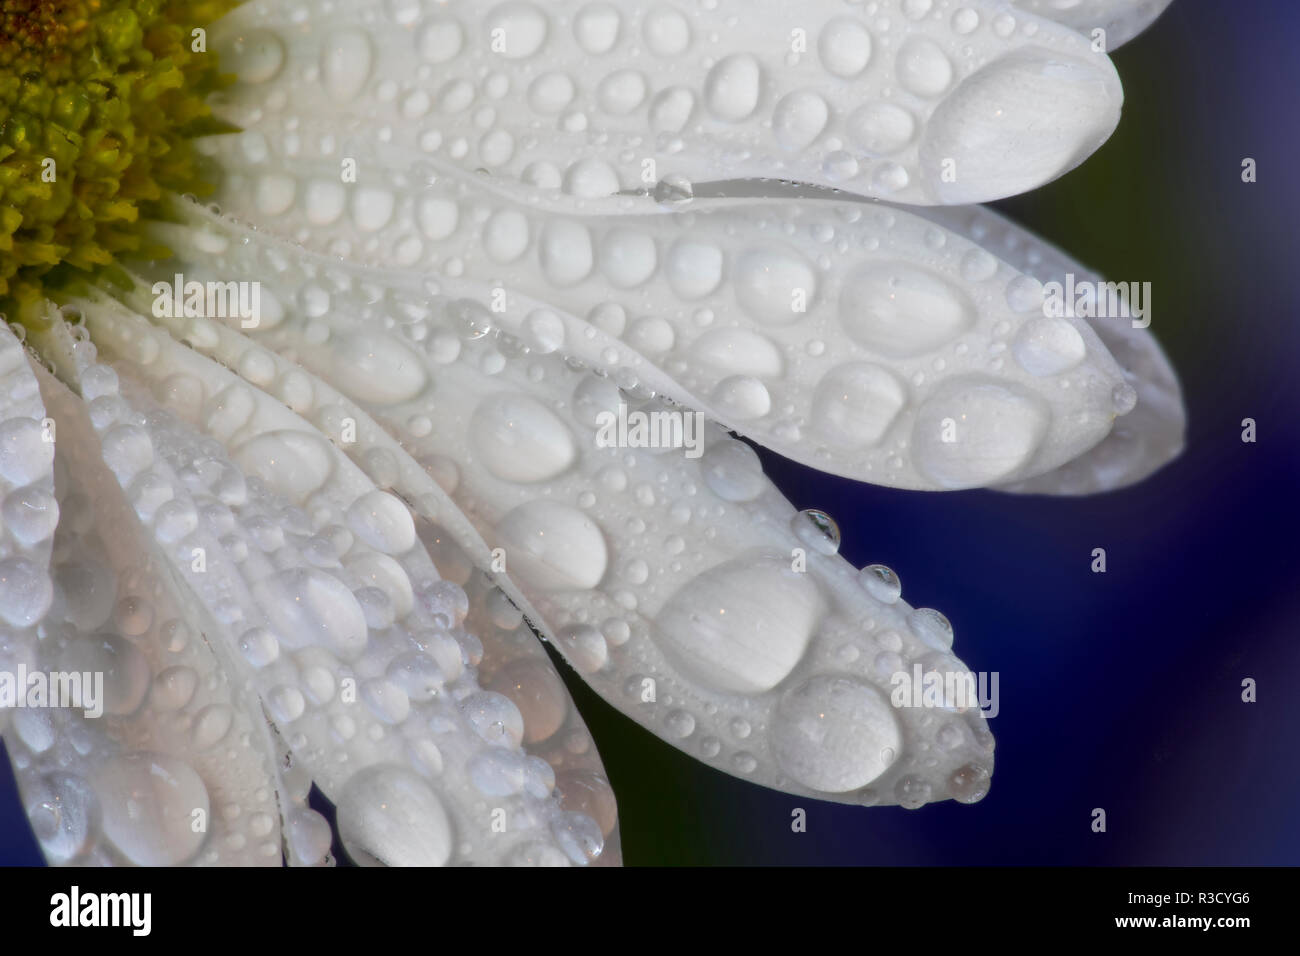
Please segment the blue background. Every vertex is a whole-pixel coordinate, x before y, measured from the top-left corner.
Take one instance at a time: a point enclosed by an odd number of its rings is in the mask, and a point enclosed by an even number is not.
[[[624,853],[627,863],[962,864],[1300,864],[1300,438],[1300,257],[1294,231],[1300,220],[1300,5],[1284,0],[1177,0],[1147,33],[1113,54],[1127,91],[1124,118],[1112,141],[1065,179],[999,207],[1109,278],[1154,283],[1153,329],[1181,374],[1190,418],[1188,449],[1179,460],[1136,488],[1091,498],[1050,500],[979,492],[940,495],[894,491],[825,476],[765,453],[768,472],[798,507],[826,509],[843,528],[843,555],[855,564],[886,563],[898,571],[911,604],[941,608],[954,623],[957,652],[974,671],[1000,671],[1001,714],[991,722],[999,746],[991,793],[979,805],[935,804],[918,811],[823,804],[768,791],[702,766],[623,718],[561,668],[592,729],[619,799]],[[0,863],[39,863],[6,762],[0,758]],[[1239,164],[1247,155],[1258,161],[1259,183],[1242,184]],[[1092,548],[1107,548],[1109,573],[1089,572]],[[1258,421],[1258,443],[1242,444],[1240,422],[1248,416]],[[791,808],[808,810],[807,833],[790,832]],[[1258,681],[1258,703],[1240,702],[1242,678]],[[1107,809],[1107,833],[1090,831],[1093,807]]]

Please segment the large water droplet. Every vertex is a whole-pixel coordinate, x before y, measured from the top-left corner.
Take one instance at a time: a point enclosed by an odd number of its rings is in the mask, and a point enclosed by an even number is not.
[[[829,793],[844,793],[864,787],[882,775],[897,758],[903,746],[901,730],[891,705],[876,688],[848,678],[817,676],[784,693],[771,729],[773,751],[782,770],[805,787]]]
[[[350,100],[360,92],[370,76],[373,55],[369,37],[363,32],[352,30],[334,32],[326,40],[322,48],[321,59],[321,77],[326,90],[332,99],[339,101]]]
[[[1076,328],[1063,318],[1055,317],[1034,318],[1025,323],[1017,333],[1012,343],[1012,351],[1020,365],[1027,371],[1036,376],[1049,376],[1061,373],[1077,366],[1086,357],[1086,348],[1083,338]]]
[[[829,372],[817,386],[812,401],[812,422],[815,429],[840,449],[855,449],[875,446],[884,438],[907,402],[907,393],[904,385],[890,372],[878,365],[858,362],[842,365]]]
[[[823,66],[829,73],[844,79],[855,77],[865,70],[870,61],[872,50],[871,36],[864,25],[857,19],[849,17],[837,17],[823,27],[818,40],[818,53]]]
[[[278,572],[254,587],[254,594],[285,645],[294,648],[322,645],[346,659],[356,657],[364,650],[368,636],[364,613],[352,592],[338,579],[318,569],[293,568]]]
[[[331,350],[333,372],[330,383],[356,401],[381,406],[392,405],[412,399],[422,391],[427,381],[426,372],[414,352],[390,336],[351,333],[337,337]]]
[[[778,326],[791,324],[804,318],[814,301],[817,289],[817,275],[812,265],[792,250],[764,246],[750,249],[740,254],[735,264],[734,287],[738,301],[759,323]]]
[[[745,443],[734,439],[724,439],[710,444],[702,460],[702,470],[705,482],[714,493],[726,501],[742,502],[755,500],[768,485],[760,460],[754,449]]]
[[[978,380],[957,380],[930,398],[918,412],[913,431],[913,456],[918,470],[939,486],[952,489],[978,487],[1009,478],[1031,461],[1048,429],[1051,414],[1042,400],[1011,385]]]
[[[348,526],[362,541],[379,552],[392,555],[398,555],[409,551],[416,543],[416,534],[413,520],[407,506],[393,495],[376,489],[363,495],[347,509]]]
[[[232,456],[245,474],[262,479],[273,490],[294,501],[300,501],[325,485],[334,469],[331,453],[324,439],[314,434],[297,430],[277,430],[258,435],[237,448]]]
[[[721,564],[699,575],[672,596],[656,618],[657,643],[685,675],[707,687],[732,693],[755,694],[771,689],[787,676],[799,662],[825,610],[822,596],[808,575],[793,571],[787,558],[771,553]]]
[[[34,785],[26,784],[24,793],[29,821],[48,862],[58,864],[70,862],[87,848],[100,824],[100,807],[95,791],[86,780],[74,774],[55,772],[45,776]]]
[[[543,660],[521,659],[510,662],[494,675],[488,684],[488,688],[511,699],[518,708],[524,720],[524,742],[530,744],[548,739],[562,727],[568,709],[567,694],[558,675]]]
[[[60,667],[64,672],[103,675],[103,699],[101,703],[106,714],[125,715],[136,712],[150,687],[151,673],[147,658],[127,639],[113,635],[100,635],[71,641],[60,656]]]
[[[854,274],[845,282],[839,305],[840,320],[847,334],[862,346],[880,354],[896,358],[911,358],[938,349],[966,330],[974,321],[975,309],[966,296],[944,278],[911,265],[896,263],[870,266]]]
[[[410,770],[393,766],[372,766],[359,771],[350,778],[344,788],[337,806],[340,837],[347,853],[357,864],[371,866],[443,866],[450,859],[453,847],[451,824],[442,803],[424,779]]]
[[[705,105],[716,118],[725,122],[737,123],[746,119],[756,111],[761,96],[763,79],[762,68],[757,59],[749,54],[734,54],[719,61],[710,71],[705,81],[704,92]]]
[[[576,458],[576,445],[570,432],[558,416],[539,401],[523,394],[500,393],[486,399],[477,406],[470,420],[470,440],[483,465],[496,477],[506,481],[528,483],[550,480],[566,470]]]
[[[94,774],[94,785],[100,801],[105,836],[131,863],[144,866],[173,866],[185,862],[196,853],[206,837],[206,830],[193,828],[195,819],[207,820],[210,809],[207,789],[199,776],[188,764],[174,757],[155,753],[136,753],[113,758],[105,762]]]
[[[596,587],[604,576],[609,557],[604,535],[593,520],[572,506],[548,500],[534,500],[518,506],[503,517],[497,527],[499,542],[506,552],[507,572],[512,575],[518,574],[525,584],[544,590],[588,590]]]

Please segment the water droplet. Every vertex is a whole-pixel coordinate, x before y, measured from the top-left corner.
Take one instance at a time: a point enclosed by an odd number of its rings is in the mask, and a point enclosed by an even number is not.
[[[186,763],[174,757],[153,753],[135,753],[109,759],[94,773],[94,785],[100,801],[105,837],[132,863],[143,866],[174,866],[189,860],[204,842],[207,832],[196,832],[192,826],[197,810],[207,819],[210,808],[207,790],[198,774]]]
[[[419,358],[413,351],[391,336],[366,333],[351,333],[337,337],[331,345],[332,369],[331,384],[359,403],[383,406],[395,405],[415,398],[426,386],[427,376]]]
[[[347,781],[337,805],[338,828],[343,846],[354,862],[369,866],[443,866],[450,859],[453,847],[451,824],[439,798],[420,776],[404,768],[380,765],[361,769]]]
[[[917,413],[912,438],[914,460],[919,471],[940,487],[953,489],[984,486],[1010,477],[1031,461],[1048,430],[1051,413],[1040,398],[1009,384],[971,379],[954,381],[930,398]]]
[[[730,693],[753,694],[770,690],[788,675],[800,661],[825,610],[821,594],[808,575],[792,571],[788,558],[771,553],[752,558],[735,560],[710,569],[683,586],[669,600],[656,618],[656,642],[685,675],[705,686]]]
[[[608,561],[608,548],[601,530],[590,517],[572,506],[539,498],[525,503],[507,513],[497,525],[498,543],[505,548],[511,575],[519,574],[525,584],[547,591],[570,590],[588,590],[596,587],[604,576]]]
[[[817,386],[812,399],[811,414],[813,428],[839,448],[848,450],[873,447],[882,441],[907,403],[907,389],[891,372],[880,366],[869,363],[856,362],[842,365],[830,371]]]
[[[753,376],[737,375],[723,379],[713,390],[711,397],[717,407],[720,417],[727,420],[747,421],[763,417],[771,410],[771,396],[766,386]]]
[[[518,708],[524,720],[524,743],[532,744],[549,739],[562,727],[568,711],[568,697],[560,678],[548,664],[541,660],[520,659],[510,662],[494,675],[487,688],[510,698]]]
[[[725,122],[738,123],[750,117],[758,107],[763,85],[762,68],[757,58],[749,54],[735,54],[726,57],[713,66],[705,80],[704,89],[704,103],[715,118]]]
[[[668,714],[665,720],[665,725],[669,733],[674,737],[681,739],[687,738],[694,732],[696,725],[694,716],[683,710],[676,710]]]
[[[360,92],[370,77],[373,55],[369,38],[363,31],[345,30],[332,33],[323,44],[321,56],[321,77],[327,93],[335,101],[350,100]]]
[[[804,318],[816,297],[818,278],[813,266],[795,251],[772,246],[761,246],[746,250],[737,257],[733,281],[736,297],[743,308],[761,324],[776,326],[788,325]]]
[[[837,553],[841,543],[841,532],[836,522],[826,513],[818,510],[806,509],[795,514],[791,520],[791,526],[797,538],[803,543],[818,553],[825,555],[833,555]]]
[[[498,393],[481,402],[471,416],[469,432],[471,442],[482,464],[498,479],[519,483],[532,483],[552,479],[568,469],[577,456],[576,443],[565,424],[542,403],[524,394]]]
[[[607,779],[600,774],[590,770],[574,769],[561,771],[556,777],[555,790],[563,809],[585,814],[597,822],[603,834],[607,836],[612,832],[617,821],[617,806],[614,793]]]
[[[55,532],[59,518],[59,506],[54,496],[38,485],[29,485],[15,490],[5,497],[0,510],[3,526],[13,538],[21,544],[28,547],[49,539]]]
[[[850,17],[839,17],[830,21],[822,28],[818,41],[818,52],[823,67],[830,73],[843,79],[855,77],[865,70],[870,61],[872,50],[871,37],[866,28],[858,19]]]
[[[461,704],[461,709],[481,738],[493,745],[505,747],[515,747],[522,741],[524,732],[524,719],[518,707],[505,695],[492,692],[478,692],[465,699]]]
[[[0,618],[13,627],[26,628],[40,621],[49,610],[53,599],[53,586],[44,569],[21,555],[0,560]]]
[[[874,687],[846,678],[819,676],[806,681],[782,695],[771,731],[773,752],[783,771],[804,786],[828,793],[843,793],[865,787],[888,770],[903,746],[901,730],[890,703]]]
[[[416,532],[410,512],[404,503],[393,495],[376,489],[363,495],[347,509],[348,526],[362,541],[379,552],[392,555],[404,554],[416,544]]]
[[[909,623],[920,639],[928,646],[939,651],[949,651],[953,645],[954,635],[951,623],[941,612],[930,608],[921,608],[913,611],[909,618]]]
[[[901,263],[886,263],[867,267],[850,276],[846,282],[839,303],[840,320],[847,334],[859,344],[877,353],[896,358],[910,358],[934,351],[954,339],[974,322],[976,311],[964,294],[946,279],[916,267]]]
[[[932,788],[930,783],[915,776],[909,775],[900,779],[895,786],[895,795],[900,805],[906,809],[918,809],[930,801],[932,797]]]
[[[1012,343],[1012,351],[1020,365],[1027,371],[1036,376],[1046,376],[1055,375],[1076,367],[1086,356],[1086,346],[1080,333],[1070,322],[1058,317],[1041,317],[1032,319],[1022,326]]]
[[[604,667],[608,659],[608,649],[603,635],[595,628],[589,625],[578,625],[564,630],[559,636],[559,643],[562,650],[579,671],[586,674],[594,673]]]
[[[886,565],[873,564],[865,567],[859,572],[859,580],[866,591],[874,598],[882,603],[889,605],[896,604],[901,595],[901,581],[896,573]]]
[[[924,37],[912,37],[905,42],[896,55],[896,69],[900,84],[911,93],[923,97],[936,97],[948,89],[953,79],[953,66],[941,48],[935,42]]]
[[[33,784],[25,781],[24,793],[29,821],[48,862],[54,864],[68,863],[85,851],[99,828],[101,815],[98,798],[90,784],[80,776],[62,772],[52,772]]]
[[[971,804],[978,802],[986,796],[990,787],[991,774],[987,768],[978,764],[966,764],[953,772],[949,778],[949,788],[953,798],[962,803]]]
[[[596,860],[604,849],[604,837],[598,824],[587,815],[566,810],[551,826],[552,833],[560,847],[574,864],[585,865]]]
[[[270,619],[282,643],[295,649],[316,645],[324,646],[346,659],[356,658],[366,647],[368,633],[363,611],[352,592],[339,580],[326,572],[317,569],[295,568],[278,572],[254,586],[254,595]]]
[[[726,501],[740,502],[751,501],[759,497],[767,486],[760,459],[752,447],[737,439],[724,439],[710,444],[702,460],[702,470],[705,482],[716,495]]]

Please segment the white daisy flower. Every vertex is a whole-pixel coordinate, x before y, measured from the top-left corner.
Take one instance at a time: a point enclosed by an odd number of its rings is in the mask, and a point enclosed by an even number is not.
[[[9,39],[0,43],[0,303],[11,323],[0,334],[0,724],[34,832],[51,864],[330,864],[331,824],[306,803],[313,782],[337,807],[339,838],[354,862],[392,864],[613,864],[619,859],[616,801],[591,737],[534,630],[616,708],[707,765],[792,794],[869,806],[983,798],[993,770],[993,740],[943,614],[907,604],[892,569],[848,565],[830,516],[792,508],[736,433],[819,470],[898,488],[1083,494],[1135,483],[1179,452],[1184,422],[1178,383],[1132,298],[994,213],[967,205],[1031,190],[1080,164],[1117,126],[1123,92],[1106,50],[1146,27],[1168,0],[946,0],[641,2],[630,0],[257,0],[244,4],[0,0]],[[900,674],[943,679],[934,701],[899,703]],[[1085,287],[1125,315],[1074,307]]]

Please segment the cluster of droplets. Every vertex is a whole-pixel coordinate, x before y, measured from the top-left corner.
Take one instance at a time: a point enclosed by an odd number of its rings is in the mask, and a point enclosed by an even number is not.
[[[41,392],[23,350],[6,334],[5,366],[17,388],[6,389],[6,408],[11,411],[20,387],[40,417],[9,418],[5,446],[14,457],[1,467],[6,479],[28,482],[5,497],[6,533],[26,553],[3,571],[5,674],[76,675],[81,694],[71,701],[52,697],[0,713],[10,726],[5,736],[32,827],[48,860],[53,863],[170,865],[192,860],[210,864],[279,864],[281,857],[276,787],[271,758],[255,743],[264,732],[261,716],[208,651],[192,611],[170,586],[169,570],[142,544],[131,509],[97,454],[85,406],[43,372]],[[111,376],[91,376],[88,395],[97,399]],[[56,436],[64,443],[55,458]]]
[[[824,0],[792,19],[776,0],[689,8],[669,2],[640,5],[581,0],[552,4],[514,0],[481,6],[403,1],[383,7],[332,4],[329,17],[303,16],[289,21],[274,3],[250,3],[218,25],[216,41],[243,83],[220,103],[225,116],[248,128],[248,118],[285,117],[293,154],[314,159],[317,140],[336,141],[333,133],[308,121],[324,103],[370,117],[380,142],[469,170],[488,170],[504,182],[591,200],[647,187],[645,160],[691,181],[779,175],[909,202],[973,202],[1020,192],[1060,175],[1101,144],[1115,125],[1122,96],[1112,64],[1077,33],[1035,15],[1018,15],[980,0],[965,4],[869,2],[848,10]],[[294,181],[285,175],[263,185],[268,206],[284,200]],[[255,132],[243,149],[266,150]],[[945,176],[945,163],[956,164],[960,176]]]
[[[502,558],[502,586],[593,686],[626,712],[681,747],[726,770],[776,786],[854,802],[898,802],[910,806],[953,795],[950,778],[963,768],[991,769],[991,740],[976,707],[936,713],[892,708],[888,698],[892,672],[924,658],[926,668],[968,673],[953,657],[936,612],[912,611],[838,559],[838,531],[826,515],[798,514],[771,488],[752,449],[710,426],[703,431],[702,458],[689,458],[680,449],[603,446],[596,434],[605,413],[683,414],[636,381],[595,373],[562,353],[500,331],[483,305],[431,293],[428,282],[390,283],[379,298],[370,297],[360,273],[284,246],[270,258],[232,240],[215,266],[263,276],[277,290],[312,282],[330,290],[330,308],[308,314],[299,295],[279,294],[289,304],[279,321],[237,334],[233,323],[203,332],[198,321],[177,322],[176,332],[230,368],[249,364],[249,338],[272,354],[294,356],[319,397],[325,379],[400,442],[400,450],[438,480],[438,490],[404,489],[446,529],[449,503]],[[420,383],[404,389],[339,371],[344,356],[364,363],[372,355],[395,360],[393,381]],[[337,435],[341,416],[301,407],[323,435]],[[944,736],[958,745],[944,750],[934,735],[952,720],[959,726]],[[290,364],[262,381],[273,394]],[[806,552],[807,568],[791,568],[798,549]],[[819,702],[840,701],[814,720]],[[221,224],[198,222],[198,229],[222,231]],[[264,270],[279,255],[274,279]]]
[[[103,463],[130,500],[135,514],[211,616],[208,641],[218,645],[223,671],[256,692],[293,760],[338,803],[340,835],[354,860],[397,863],[518,860],[586,863],[602,856],[607,832],[587,814],[560,807],[554,769],[546,760],[521,753],[524,718],[509,696],[480,688],[476,671],[485,651],[479,639],[463,628],[470,602],[464,589],[440,578],[418,540],[410,512],[399,499],[376,488],[336,453],[311,459],[312,429],[290,427],[295,416],[215,366],[203,367],[193,355],[111,302],[85,303],[90,328],[115,365],[95,364],[87,342],[71,346],[88,422],[99,439]],[[297,787],[288,836],[296,862],[322,862],[330,835],[301,803],[306,788]],[[208,708],[192,717],[191,750],[219,747],[238,731],[231,708]],[[131,679],[115,692],[127,713],[139,711],[150,683],[150,669],[132,658]],[[183,696],[190,680],[173,672],[158,682],[150,699],[170,706]],[[181,863],[200,849],[204,831],[185,844],[163,829],[153,834]],[[570,779],[571,799],[594,806],[600,767],[589,760],[588,793]],[[111,791],[100,796],[115,809],[127,804]],[[568,728],[576,747],[580,724]]]
[[[815,15],[812,35],[771,38],[780,9],[565,2],[433,3],[393,0],[295,8],[253,1],[212,31],[241,81],[215,102],[244,132],[202,144],[224,169],[221,206],[304,251],[183,204],[172,222],[151,227],[195,279],[237,276],[262,283],[261,313],[251,325],[153,314],[142,291],[77,301],[85,327],[54,322],[37,346],[80,399],[28,361],[16,339],[0,340],[0,653],[4,660],[104,673],[104,723],[65,710],[0,712],[34,828],[52,862],[329,863],[330,825],[305,804],[313,780],[336,802],[343,846],[358,863],[606,863],[617,858],[617,811],[590,737],[524,616],[614,705],[684,750],[732,773],[793,792],[864,804],[982,799],[992,771],[992,740],[977,705],[947,698],[928,708],[891,701],[899,673],[972,676],[952,654],[953,626],[939,611],[905,605],[897,575],[880,564],[854,571],[839,558],[840,529],[824,511],[796,512],[769,484],[751,447],[701,423],[699,452],[608,439],[621,414],[682,423],[692,407],[817,467],[905,487],[1085,487],[1132,479],[1182,438],[1176,383],[1148,338],[1044,314],[1043,285],[1070,265],[979,212],[964,220],[837,204],[745,206],[696,200],[694,182],[773,174],[911,202],[968,201],[1019,192],[1060,174],[1110,134],[1120,99],[1112,66],[1069,29],[986,2],[872,1]],[[1159,11],[1157,0],[1126,20],[1105,0],[1086,0],[1087,15],[1125,29]],[[1081,459],[1139,400],[1146,415]],[[640,216],[648,193],[667,213]],[[1001,237],[998,259],[978,246]]]
[[[1117,416],[1132,411],[1134,396],[1121,371],[1086,320],[1044,314],[1043,282],[1002,263],[961,235],[909,213],[843,204],[708,204],[670,215],[564,216],[491,195],[459,176],[392,174],[392,186],[355,189],[353,211],[382,191],[384,216],[361,228],[366,244],[346,251],[360,261],[427,276],[426,290],[457,298],[481,325],[501,327],[541,352],[560,352],[688,404],[774,448],[822,469],[902,487],[961,488],[1011,481],[1051,470],[1101,440]],[[232,172],[227,204],[270,230],[328,255],[357,234],[359,222],[315,218],[311,192],[274,214],[256,207],[257,191]],[[330,289],[319,280],[307,282],[294,295],[308,316],[321,316],[330,308]],[[424,384],[399,360],[390,390],[414,393]],[[336,373],[373,381],[377,364],[352,357]],[[418,246],[423,257],[412,263],[402,250]]]

